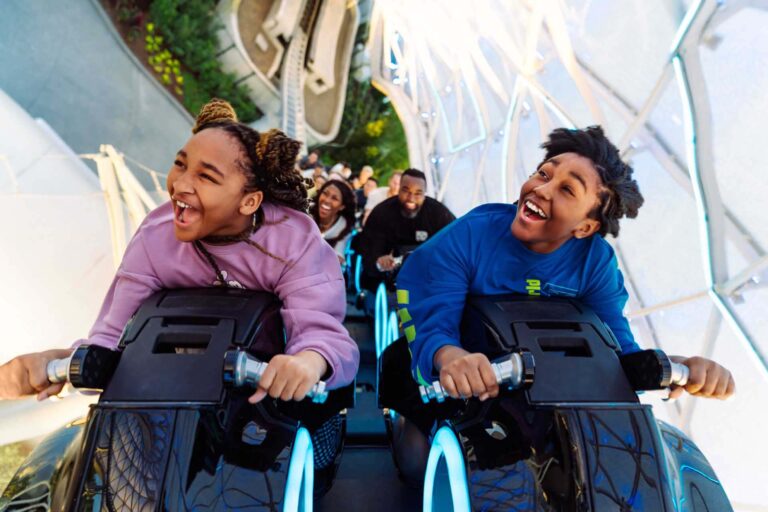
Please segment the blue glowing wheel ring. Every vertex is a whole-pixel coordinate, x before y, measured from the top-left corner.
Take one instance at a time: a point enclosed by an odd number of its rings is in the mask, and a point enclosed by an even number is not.
[[[397,313],[394,311],[390,311],[388,321],[386,327],[386,333],[385,342],[382,348],[382,352],[392,343],[399,337],[399,325]]]
[[[375,300],[375,309],[374,328],[376,352],[377,359],[379,358],[384,348],[388,329],[388,303],[386,285],[382,282],[377,289]]]
[[[454,512],[471,512],[467,472],[462,448],[453,430],[447,426],[442,426],[434,436],[428,459],[425,475],[423,497],[423,512],[433,512],[433,498],[436,473],[441,457],[445,457],[451,491]]]
[[[362,256],[358,254],[356,257],[355,261],[354,276],[355,292],[358,296],[361,292],[360,279],[362,268]]]
[[[314,458],[311,437],[306,428],[300,427],[297,432],[292,448],[285,488],[284,497],[283,512],[311,512],[313,508],[314,470]]]

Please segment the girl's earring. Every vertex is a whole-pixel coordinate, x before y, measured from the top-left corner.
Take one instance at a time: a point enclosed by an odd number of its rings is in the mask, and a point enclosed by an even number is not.
[[[255,211],[252,215],[252,230],[255,230],[256,228],[257,220],[257,216]]]

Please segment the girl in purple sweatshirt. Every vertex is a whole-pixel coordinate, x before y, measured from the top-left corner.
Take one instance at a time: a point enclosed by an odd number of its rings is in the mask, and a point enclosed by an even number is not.
[[[329,389],[351,383],[358,367],[359,351],[342,324],[346,307],[344,283],[334,250],[325,242],[307,211],[307,195],[303,180],[293,168],[300,144],[274,129],[262,134],[237,121],[233,108],[225,101],[213,100],[202,108],[190,139],[177,154],[166,183],[172,200],[149,213],[129,244],[88,339],[78,340],[74,346],[84,343],[116,348],[124,326],[143,301],[159,289],[226,286],[273,292],[282,300],[281,312],[287,336],[285,354],[273,356],[250,402],[255,403],[268,394],[274,398],[301,400],[316,382],[326,375]],[[72,349],[54,350],[20,356],[0,367],[0,398],[14,398],[37,392],[39,400],[58,393],[63,385],[48,383],[45,366],[49,360],[68,356]]]

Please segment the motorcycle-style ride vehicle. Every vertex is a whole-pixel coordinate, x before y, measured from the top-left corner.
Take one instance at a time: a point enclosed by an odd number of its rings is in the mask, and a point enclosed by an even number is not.
[[[246,402],[271,356],[282,353],[285,339],[278,301],[272,294],[232,289],[208,288],[160,291],[145,302],[122,332],[118,352],[95,346],[79,346],[70,359],[54,362],[48,367],[51,381],[66,379],[75,387],[103,390],[98,403],[92,406],[87,418],[60,429],[40,443],[9,483],[0,502],[0,510],[64,510],[68,511],[119,510],[144,511],[208,510],[289,511],[312,509],[313,497],[329,488],[340,460],[345,428],[344,409],[354,405],[354,385],[328,392],[321,381],[303,402],[283,402],[268,398],[255,405]]]
[[[386,348],[380,362],[379,401],[384,410],[396,463],[407,481],[423,475],[423,511],[469,510],[538,511],[731,511],[729,501],[704,455],[682,431],[654,418],[651,406],[640,403],[636,392],[684,384],[688,368],[671,362],[660,350],[648,350],[622,356],[610,329],[587,307],[573,300],[506,295],[468,298],[461,326],[462,345],[469,351],[485,353],[493,363],[502,391],[497,398],[485,401],[449,399],[438,382],[419,388],[408,373],[410,358],[404,338]]]

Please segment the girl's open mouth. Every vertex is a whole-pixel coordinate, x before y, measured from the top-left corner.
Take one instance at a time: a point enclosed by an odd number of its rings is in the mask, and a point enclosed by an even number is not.
[[[178,200],[175,200],[173,204],[174,210],[174,219],[176,224],[183,227],[189,226],[190,224],[199,219],[200,215],[199,211],[188,204]]]

